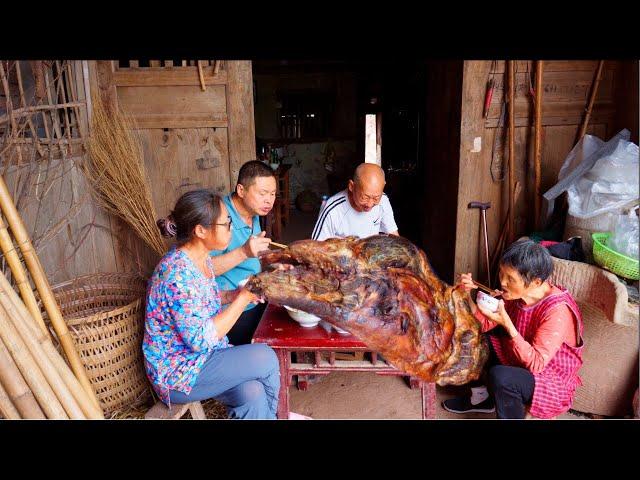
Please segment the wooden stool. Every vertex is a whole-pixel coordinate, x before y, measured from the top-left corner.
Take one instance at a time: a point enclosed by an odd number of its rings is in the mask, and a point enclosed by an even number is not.
[[[145,414],[145,419],[156,419],[175,420],[180,419],[189,410],[193,419],[202,420],[206,418],[201,402],[193,402],[185,404],[172,404],[170,409],[163,403],[159,401]]]

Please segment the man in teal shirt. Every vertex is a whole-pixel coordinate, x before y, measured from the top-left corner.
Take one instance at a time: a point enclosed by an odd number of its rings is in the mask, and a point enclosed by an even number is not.
[[[275,201],[277,186],[275,175],[270,167],[259,161],[250,161],[241,166],[235,191],[223,198],[231,219],[231,240],[226,250],[216,250],[211,252],[217,282],[221,290],[236,290],[240,282],[261,271],[260,263],[257,257],[260,251],[267,250],[271,240],[265,237],[265,232],[261,230],[259,217],[267,215],[273,207]],[[250,343],[252,337],[264,311],[265,304],[249,304],[227,335],[231,344],[238,345]]]

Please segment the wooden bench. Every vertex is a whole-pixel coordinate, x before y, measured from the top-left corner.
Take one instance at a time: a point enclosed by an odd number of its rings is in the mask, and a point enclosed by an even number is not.
[[[172,404],[170,410],[163,402],[157,402],[145,415],[144,419],[155,419],[174,420],[181,419],[184,414],[189,410],[193,419],[201,420],[206,418],[206,416],[203,408],[201,402],[193,402],[185,404]]]

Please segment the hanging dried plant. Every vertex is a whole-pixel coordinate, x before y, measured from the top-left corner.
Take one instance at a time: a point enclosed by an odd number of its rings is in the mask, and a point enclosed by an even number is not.
[[[156,215],[149,186],[146,181],[142,151],[139,139],[135,136],[133,120],[117,108],[107,109],[99,95],[92,95],[93,106],[91,134],[88,144],[88,154],[82,168],[92,187],[97,201],[105,209],[123,219],[150,248],[161,256],[166,252],[166,246],[156,225]]]

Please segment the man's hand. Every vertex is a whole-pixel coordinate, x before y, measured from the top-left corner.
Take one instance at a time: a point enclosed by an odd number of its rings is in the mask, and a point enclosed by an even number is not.
[[[257,236],[251,236],[247,241],[242,247],[243,251],[248,258],[252,258],[257,257],[260,252],[268,249],[271,239],[265,237],[266,233],[267,232],[263,231]]]

